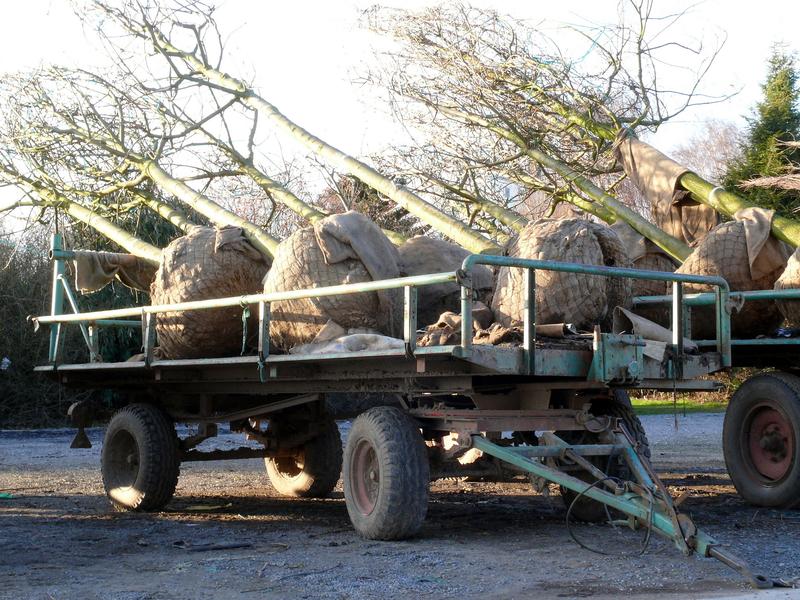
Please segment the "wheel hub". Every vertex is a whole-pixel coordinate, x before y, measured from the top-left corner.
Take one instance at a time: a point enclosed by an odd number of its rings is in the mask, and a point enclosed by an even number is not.
[[[749,429],[749,448],[753,466],[757,472],[769,480],[776,481],[784,477],[791,467],[794,445],[794,437],[790,424],[785,416],[779,411],[767,406],[761,406],[754,412]]]
[[[128,488],[134,485],[137,478],[140,464],[140,454],[138,445],[132,434],[125,430],[120,430],[106,442],[109,447],[107,477],[111,488]]]
[[[378,457],[372,445],[367,440],[363,440],[358,443],[353,454],[352,466],[353,470],[353,487],[355,504],[360,512],[366,516],[372,513],[377,503],[380,486],[380,471]]]

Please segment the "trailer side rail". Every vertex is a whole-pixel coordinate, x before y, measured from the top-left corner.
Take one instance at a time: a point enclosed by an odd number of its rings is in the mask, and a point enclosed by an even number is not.
[[[683,357],[683,329],[685,305],[683,285],[689,283],[714,287],[713,300],[715,307],[716,337],[714,344],[720,355],[722,368],[731,366],[730,307],[729,286],[723,278],[656,271],[487,255],[470,255],[464,261],[460,271],[439,273],[359,283],[167,304],[153,305],[86,312],[80,312],[65,276],[64,263],[74,255],[61,247],[60,237],[54,236],[51,253],[54,264],[54,272],[51,314],[31,318],[35,325],[46,324],[52,326],[48,360],[52,364],[57,364],[62,324],[77,324],[81,326],[90,355],[90,361],[100,361],[98,337],[100,326],[142,326],[145,362],[149,364],[155,344],[155,314],[240,306],[245,310],[254,305],[259,306],[258,357],[260,367],[269,355],[269,324],[271,303],[285,300],[333,296],[403,288],[403,337],[406,355],[412,356],[415,351],[417,324],[417,289],[423,286],[452,282],[459,283],[461,290],[462,320],[461,342],[455,354],[468,360],[472,353],[472,273],[475,265],[482,265],[524,269],[525,297],[523,355],[523,374],[536,375],[535,346],[536,342],[535,295],[535,271],[542,270],[587,275],[671,282],[672,286],[672,346],[677,358]],[[65,314],[63,308],[64,297],[68,298],[73,314]]]

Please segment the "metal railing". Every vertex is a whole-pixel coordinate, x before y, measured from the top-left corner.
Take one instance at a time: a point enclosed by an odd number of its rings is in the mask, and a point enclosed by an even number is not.
[[[666,272],[488,255],[470,255],[463,262],[461,270],[457,271],[306,289],[273,292],[168,304],[153,305],[85,312],[80,312],[64,275],[64,262],[71,254],[60,247],[60,240],[54,236],[52,256],[54,261],[54,281],[50,315],[31,317],[35,323],[52,325],[49,362],[57,363],[61,325],[74,323],[81,324],[92,360],[99,360],[97,333],[99,326],[142,326],[145,363],[150,363],[155,342],[155,315],[162,313],[259,305],[258,360],[262,366],[269,354],[270,303],[289,300],[343,295],[403,288],[404,292],[403,332],[406,354],[412,355],[416,345],[417,319],[417,287],[452,282],[460,284],[462,323],[459,357],[469,358],[473,344],[472,302],[474,297],[471,274],[476,265],[483,265],[524,269],[524,334],[525,374],[535,374],[535,270],[544,270],[589,275],[673,282],[672,305],[673,345],[678,356],[683,355],[683,324],[685,300],[682,289],[684,283],[708,285],[717,288],[713,295],[716,308],[717,349],[721,356],[722,366],[731,366],[731,350],[728,283],[721,277],[680,274]],[[63,314],[64,295],[68,298],[74,313]],[[132,317],[138,320],[119,320]]]
[[[672,343],[678,357],[683,355],[684,337],[683,333],[684,313],[684,303],[683,284],[689,283],[713,286],[716,292],[712,294],[715,305],[716,345],[724,368],[732,365],[731,351],[729,286],[724,278],[717,276],[705,276],[617,267],[611,267],[554,261],[487,255],[471,255],[464,260],[462,268],[467,274],[471,273],[473,266],[478,264],[501,267],[524,268],[524,313],[523,317],[524,339],[523,344],[528,372],[533,374],[535,370],[535,270],[545,270],[588,275],[672,282],[672,295],[667,297],[672,302],[671,315]],[[462,283],[462,351],[468,353],[472,343],[472,318],[469,301],[471,290],[467,291]]]
[[[784,289],[780,290],[765,290],[733,291],[728,294],[732,310],[738,310],[747,302],[760,302],[782,300],[800,300],[800,289]],[[683,303],[686,308],[687,316],[683,322],[687,324],[684,332],[687,338],[692,338],[691,331],[691,320],[689,316],[693,307],[709,306],[715,303],[715,294],[707,292],[687,294],[683,295]],[[781,338],[767,337],[750,339],[738,338],[731,341],[732,345],[800,345],[800,338]],[[672,297],[668,295],[661,295],[657,296],[640,296],[633,299],[633,307],[657,306],[671,303]],[[715,340],[693,340],[698,346],[710,346],[715,344]]]

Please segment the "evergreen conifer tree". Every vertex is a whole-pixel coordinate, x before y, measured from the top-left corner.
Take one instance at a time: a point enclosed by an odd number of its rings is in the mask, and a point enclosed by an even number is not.
[[[765,208],[772,208],[786,216],[794,209],[800,207],[800,195],[797,191],[762,188],[741,189],[738,183],[757,177],[782,175],[794,164],[800,163],[800,148],[786,147],[783,142],[800,140],[800,92],[795,54],[786,51],[784,47],[776,45],[769,60],[767,79],[762,87],[763,99],[756,105],[753,117],[748,120],[748,130],[743,143],[741,157],[729,165],[724,183],[729,188],[739,187],[738,192],[754,203]]]

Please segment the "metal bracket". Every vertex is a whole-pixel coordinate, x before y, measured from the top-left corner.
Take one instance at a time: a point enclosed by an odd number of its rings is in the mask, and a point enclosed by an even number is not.
[[[592,361],[587,376],[587,381],[596,381],[604,383],[629,384],[637,384],[641,382],[643,375],[644,353],[645,342],[637,336],[626,334],[618,334],[602,333],[597,326],[594,333]]]
[[[146,366],[149,367],[153,359],[153,350],[155,345],[156,335],[156,315],[152,313],[146,313],[142,310],[143,342],[144,361]]]
[[[417,313],[418,297],[417,288],[410,286],[404,286],[404,334],[405,353],[407,358],[413,358],[416,347]]]

